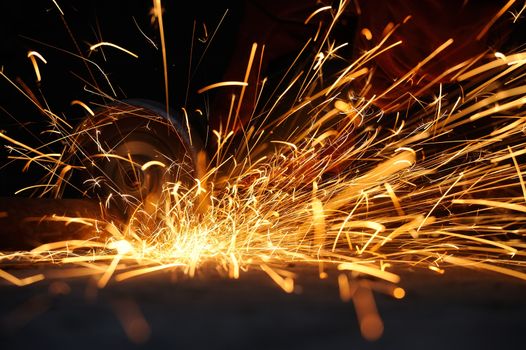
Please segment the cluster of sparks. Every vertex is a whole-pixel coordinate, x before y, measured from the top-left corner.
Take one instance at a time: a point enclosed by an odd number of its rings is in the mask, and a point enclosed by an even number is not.
[[[180,270],[192,278],[201,267],[211,264],[231,278],[238,278],[246,270],[261,269],[288,294],[295,290],[295,273],[286,268],[289,263],[299,263],[314,266],[322,279],[335,271],[342,300],[354,300],[364,336],[373,340],[381,335],[382,326],[372,301],[371,288],[399,298],[404,296],[397,271],[407,267],[428,269],[442,275],[449,265],[487,270],[526,280],[526,230],[526,197],[524,149],[526,86],[522,84],[525,73],[526,53],[492,53],[465,62],[450,70],[452,84],[463,89],[445,92],[439,86],[434,100],[411,110],[410,115],[388,114],[375,108],[375,98],[363,99],[352,83],[375,73],[367,66],[373,58],[396,44],[389,41],[394,26],[380,45],[365,53],[328,82],[320,83],[324,67],[338,57],[339,46],[330,40],[330,35],[321,32],[311,41],[320,48],[309,70],[298,73],[292,69],[283,93],[268,103],[262,114],[255,116],[244,129],[239,142],[230,130],[237,121],[247,81],[217,83],[201,89],[200,93],[226,85],[239,86],[241,93],[233,97],[230,117],[220,130],[213,130],[218,146],[215,154],[194,164],[198,171],[192,184],[169,180],[164,186],[162,195],[149,203],[141,200],[125,224],[85,218],[53,218],[93,227],[93,237],[85,240],[67,240],[43,245],[32,250],[0,253],[0,265],[16,260],[33,264],[54,262],[73,266],[62,274],[66,277],[93,275],[101,289],[113,280],[118,282],[159,271]],[[66,174],[77,167],[64,161],[63,154],[48,154],[2,134],[17,158],[50,169],[49,178],[42,188],[47,191],[67,185]],[[26,285],[47,277],[41,274],[22,279],[0,269],[0,276],[15,285]],[[48,110],[44,110],[60,131],[60,140],[76,140],[76,135],[65,133],[67,122]],[[339,9],[322,8],[311,16],[310,21],[323,11],[333,11],[333,25],[347,4],[343,3]],[[40,81],[37,59],[47,63],[40,53],[33,51],[28,54]],[[153,166],[170,168],[169,164],[160,163],[139,164],[130,159],[139,172]],[[112,43],[100,42],[89,49],[108,46],[121,50],[136,59],[136,54]],[[425,61],[389,88],[408,83]],[[3,76],[38,106],[39,102],[2,72]],[[285,112],[275,116],[279,103],[290,103],[291,97],[295,103]],[[162,19],[161,2],[155,1],[155,14]],[[95,116],[86,102],[73,101]],[[447,41],[432,54],[437,55],[452,42]],[[251,61],[255,60],[259,47],[254,44]],[[247,73],[256,66],[249,62]]]

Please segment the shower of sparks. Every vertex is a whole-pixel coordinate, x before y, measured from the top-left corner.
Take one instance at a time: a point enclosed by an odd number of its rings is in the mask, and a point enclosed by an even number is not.
[[[398,273],[405,267],[419,267],[443,274],[450,265],[496,272],[526,280],[526,203],[524,149],[526,86],[521,86],[526,69],[526,53],[490,55],[491,61],[479,64],[468,61],[454,68],[459,92],[440,93],[436,100],[411,111],[408,115],[387,116],[375,108],[375,99],[357,99],[350,83],[374,73],[367,67],[371,58],[396,44],[387,38],[323,86],[318,79],[334,55],[328,33],[311,63],[315,69],[291,75],[278,100],[296,94],[293,107],[277,116],[274,108],[280,101],[271,101],[272,107],[244,126],[241,144],[234,144],[232,130],[214,130],[218,147],[208,161],[202,154],[193,160],[185,159],[195,171],[189,180],[173,176],[154,197],[134,198],[110,184],[111,191],[101,201],[103,207],[111,206],[114,199],[120,197],[133,208],[127,220],[121,223],[79,218],[59,218],[65,222],[92,226],[95,234],[104,238],[49,243],[30,251],[0,252],[0,265],[15,261],[69,264],[78,268],[63,272],[63,277],[87,274],[97,276],[98,287],[161,271],[180,270],[192,278],[202,266],[212,263],[231,278],[241,278],[243,271],[260,269],[287,293],[294,292],[295,276],[285,268],[291,261],[319,267],[320,278],[335,270],[342,300],[354,302],[363,337],[376,340],[382,334],[383,324],[377,313],[371,291],[379,291],[399,299],[405,296]],[[103,136],[96,131],[125,114],[136,114],[150,125],[157,121],[152,116],[144,116],[132,106],[112,107],[111,112],[93,113],[85,103],[74,101],[93,115],[85,128],[67,134],[68,128],[60,127],[60,140],[70,143],[64,154],[44,154],[39,147],[29,146],[0,133],[17,157],[48,170],[50,174],[41,188],[58,193],[68,182],[67,173],[89,169],[74,162],[79,157],[94,163],[97,158],[121,160],[137,182],[152,169],[171,172],[185,165],[169,163],[170,157],[144,161],[117,154],[98,138]],[[20,279],[0,269],[0,277],[16,285],[25,285],[46,278],[45,273]],[[415,71],[423,66],[449,44],[450,39],[384,93],[408,82]],[[230,113],[239,113],[242,96],[233,96]],[[248,85],[243,82],[223,82],[206,86],[200,92],[225,85]],[[156,0],[154,12],[162,32],[161,2]],[[100,187],[100,179],[94,176],[85,182]],[[132,315],[121,315],[123,319],[140,318],[138,311]],[[107,42],[91,46],[110,45],[132,54],[127,50]],[[330,8],[322,8],[308,18],[314,20],[317,14]],[[163,61],[166,66],[164,42],[162,38]],[[337,21],[340,8],[329,27]]]

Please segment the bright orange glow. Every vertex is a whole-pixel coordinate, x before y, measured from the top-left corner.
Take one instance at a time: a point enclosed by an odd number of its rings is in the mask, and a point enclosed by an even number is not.
[[[397,299],[402,299],[404,298],[406,294],[404,289],[400,287],[396,287],[393,291],[393,296]]]

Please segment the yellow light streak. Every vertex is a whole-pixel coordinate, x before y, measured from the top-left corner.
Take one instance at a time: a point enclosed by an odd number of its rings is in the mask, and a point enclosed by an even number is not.
[[[366,339],[372,341],[379,339],[383,333],[384,328],[383,323],[378,313],[372,292],[368,287],[361,287],[354,293],[353,302],[359,323],[362,336]]]
[[[393,291],[393,296],[397,299],[403,299],[405,297],[406,293],[404,289],[400,287],[395,287]]]
[[[24,286],[40,281],[44,279],[44,275],[42,274],[37,274],[32,276],[26,277],[21,279],[1,269],[0,270],[0,278],[4,279],[12,284],[20,287]]]
[[[40,82],[41,80],[41,76],[37,61],[36,61],[35,57],[39,58],[44,64],[47,64],[47,62],[41,54],[35,51],[31,51],[29,52],[28,52],[27,56],[31,61],[34,68],[37,80],[37,82]]]
[[[361,34],[368,40],[372,40],[372,36],[373,37],[371,32],[368,28],[364,28],[361,30]]]
[[[345,271],[354,271],[366,274],[372,276],[377,277],[386,281],[394,283],[398,283],[400,281],[400,277],[393,273],[381,270],[376,267],[369,266],[364,264],[354,263],[342,263],[338,265],[338,270]]]
[[[164,80],[165,94],[166,114],[169,115],[169,89],[168,68],[165,39],[163,19],[163,10],[161,4],[161,0],[153,0],[153,13],[158,22],[159,27],[159,31],[161,43],[161,47],[163,64]]]
[[[94,116],[95,114],[91,108],[83,102],[79,100],[73,100],[70,104],[71,106],[76,105],[78,105],[85,109],[91,116]]]
[[[59,5],[56,0],[52,0],[55,5],[59,11],[62,16],[64,16],[64,13]]]
[[[451,201],[454,204],[465,204],[478,205],[497,208],[502,208],[526,213],[526,206],[520,204],[508,203],[497,201],[492,200],[476,199],[455,199]]]
[[[265,264],[261,264],[260,266],[262,270],[268,274],[272,280],[286,292],[291,294],[294,290],[294,281],[290,277],[286,277],[284,278],[277,273],[271,268]]]
[[[156,160],[152,160],[145,163],[141,166],[141,170],[144,171],[153,166],[159,166],[163,168],[167,167],[166,166],[164,163]]]
[[[470,268],[486,270],[494,272],[501,274],[506,275],[526,281],[526,273],[515,270],[510,269],[492,264],[481,262],[474,261],[468,258],[457,257],[453,256],[447,256],[442,259],[446,262],[451,263],[457,266],[461,266],[466,268]]]
[[[312,19],[313,18],[318,14],[322,12],[327,11],[332,9],[332,6],[324,6],[317,9],[312,13],[305,19],[304,24],[308,24]]]
[[[115,281],[120,282],[132,278],[160,271],[167,270],[178,267],[183,267],[186,265],[179,263],[173,263],[171,264],[166,264],[158,266],[154,266],[141,268],[126,272],[123,272],[115,276]]]
[[[496,21],[514,4],[516,0],[509,0],[498,12],[484,27],[479,33],[476,38],[476,40],[481,40],[483,36],[487,33]]]
[[[248,86],[248,83],[243,81],[222,81],[224,82],[220,82],[212,84],[211,84],[202,88],[197,91],[198,94],[201,94],[207,91],[221,87],[228,86],[239,86],[243,87]]]
[[[342,273],[338,275],[338,282],[340,294],[340,299],[341,297],[342,301],[347,302],[351,300],[352,298],[352,293],[351,288],[347,275],[343,273]]]
[[[14,144],[34,153],[43,158],[46,158],[58,164],[65,165],[67,165],[54,157],[53,154],[45,154],[41,152],[36,149],[29,146],[10,137],[6,135],[2,132],[0,132],[0,138],[2,138]]]
[[[135,58],[136,58],[140,57],[136,54],[120,46],[110,42],[100,42],[91,46],[90,47],[90,51],[93,51],[102,46],[107,46],[115,48],[126,53],[131,56]]]

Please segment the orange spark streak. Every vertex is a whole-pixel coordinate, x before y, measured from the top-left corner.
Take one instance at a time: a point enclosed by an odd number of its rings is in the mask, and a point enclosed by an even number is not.
[[[113,301],[113,304],[116,314],[128,338],[135,344],[143,344],[150,338],[151,330],[138,305],[132,299],[121,299]]]
[[[268,274],[277,285],[281,287],[284,291],[288,293],[292,293],[294,290],[294,281],[291,277],[286,277],[284,278],[277,273],[271,268],[267,265],[263,264],[260,264],[261,269]]]
[[[70,104],[71,106],[76,105],[78,105],[82,107],[92,116],[96,115],[95,114],[92,109],[83,102],[79,100],[73,100]]]
[[[20,287],[24,286],[40,281],[44,279],[44,275],[42,274],[38,274],[24,278],[21,279],[1,269],[0,270],[0,278],[2,278],[15,285]]]
[[[99,288],[103,288],[106,286],[114,272],[115,272],[116,268],[122,257],[120,254],[114,257],[114,258],[104,273],[101,277],[97,282],[97,287]]]
[[[159,166],[163,168],[167,167],[166,166],[165,164],[159,161],[153,160],[145,163],[141,166],[141,170],[144,171],[148,169],[149,167],[154,166]]]
[[[481,262],[474,261],[468,258],[464,258],[451,256],[446,256],[442,259],[446,262],[451,263],[457,266],[468,268],[481,269],[499,273],[524,280],[526,281],[526,273],[514,270],[509,269],[504,267],[494,265]]]
[[[342,263],[338,265],[338,270],[347,271],[354,271],[362,273],[380,278],[389,282],[396,283],[400,282],[400,277],[393,273],[381,270],[375,267],[369,266],[364,264],[354,263]]]
[[[37,154],[43,158],[46,158],[55,162],[62,165],[68,165],[48,154],[45,154],[31,147],[12,138],[6,135],[0,131],[0,137],[14,144],[32,152]]]
[[[342,273],[338,275],[338,283],[339,287],[340,297],[342,301],[347,302],[351,300],[352,298],[353,292],[352,294],[351,288],[347,275],[343,273]]]
[[[234,119],[235,123],[238,120],[246,88],[246,86],[248,86],[248,81],[252,68],[252,66],[255,55],[257,48],[257,43],[253,43],[249,59],[246,70],[245,75],[243,82],[247,84],[243,85],[241,91],[236,111]]]
[[[476,199],[453,199],[452,202],[454,204],[470,204],[479,205],[498,208],[503,208],[526,213],[526,207],[525,205],[509,203],[501,202],[492,200]]]
[[[147,274],[164,270],[168,270],[175,267],[183,267],[187,265],[180,263],[173,263],[171,264],[165,264],[157,266],[147,267],[121,273],[115,276],[115,280],[119,282],[132,278]]]
[[[115,48],[124,52],[130,55],[135,58],[138,58],[138,55],[122,47],[117,45],[110,42],[101,42],[90,46],[90,51],[94,51],[96,49],[101,46],[109,46]]]
[[[206,91],[220,87],[227,86],[248,86],[248,83],[243,81],[223,81],[225,82],[220,82],[209,85],[202,88],[197,91],[198,95]]]
[[[359,286],[352,299],[354,303],[355,309],[360,326],[361,334],[365,339],[373,341],[379,339],[383,333],[384,328],[383,323],[378,313],[374,297],[370,288],[361,286]]]
[[[34,68],[37,80],[39,83],[41,80],[41,76],[40,71],[38,67],[37,61],[36,61],[35,57],[39,58],[44,64],[47,64],[47,62],[41,54],[35,51],[30,51],[29,53],[28,51],[27,57],[30,58],[31,61]]]
[[[165,95],[166,113],[169,117],[169,89],[168,72],[168,68],[166,51],[166,47],[164,33],[163,18],[162,13],[161,0],[154,0],[154,14],[158,21],[159,27],[160,36],[162,53],[164,75]]]
[[[332,6],[326,6],[319,8],[312,13],[305,19],[304,23],[305,25],[309,23],[311,19],[317,15],[318,14],[324,11],[331,10],[332,8]]]
[[[515,3],[515,0],[509,0],[498,12],[485,26],[478,35],[477,34],[476,40],[480,40],[488,31],[491,27],[497,20],[499,18]]]

